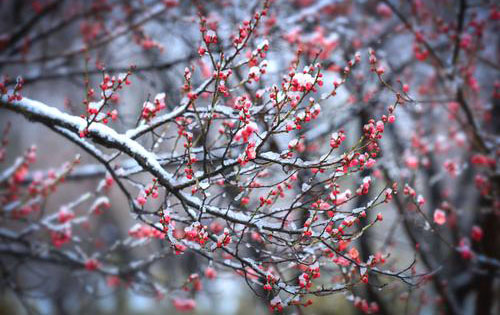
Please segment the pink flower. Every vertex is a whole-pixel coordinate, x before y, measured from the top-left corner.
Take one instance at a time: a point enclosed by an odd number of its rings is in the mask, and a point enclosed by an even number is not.
[[[407,167],[413,169],[417,169],[418,167],[418,162],[419,164],[418,158],[412,155],[408,156],[407,156],[405,160],[405,163]]]
[[[243,197],[241,200],[241,205],[245,205],[249,204],[250,200],[250,198],[248,197]]]
[[[355,260],[359,258],[359,253],[357,249],[353,247],[349,251],[349,256],[353,259]]]
[[[390,7],[384,3],[379,3],[376,8],[376,10],[377,14],[384,18],[390,18],[392,15],[392,11]]]
[[[436,209],[434,213],[434,214],[433,218],[435,223],[439,225],[442,225],[446,223],[446,214],[443,210],[439,209]]]
[[[210,267],[207,267],[205,270],[205,276],[209,279],[215,279],[217,277],[217,273],[215,269]]]
[[[366,165],[367,168],[370,168],[374,166],[376,162],[376,160],[375,160],[371,158],[369,159],[368,160],[365,165]]]
[[[481,227],[475,225],[475,226],[472,227],[471,234],[471,238],[475,241],[480,242],[484,235],[482,228],[481,230]]]
[[[119,277],[117,276],[108,276],[106,282],[108,287],[117,287],[119,286],[121,281]]]
[[[183,312],[185,311],[189,311],[193,310],[196,306],[196,302],[192,299],[188,299],[175,298],[172,302],[173,306],[175,307],[177,311]]]
[[[377,121],[376,125],[377,131],[382,133],[384,131],[384,127],[385,127],[383,122],[381,121]]]
[[[88,259],[85,263],[85,268],[90,271],[96,270],[99,266],[99,262],[95,259]]]
[[[144,196],[138,196],[136,199],[137,203],[141,206],[144,206],[146,204],[147,200]]]
[[[459,251],[463,259],[468,260],[472,258],[473,258],[474,254],[471,249],[470,244],[468,239],[464,238],[462,238],[459,243],[458,251]]]
[[[65,208],[62,208],[58,213],[58,219],[59,223],[65,223],[72,220],[75,216],[75,215],[72,211]]]
[[[50,232],[53,245],[57,248],[59,248],[63,245],[71,241],[72,232],[70,228],[68,227],[67,227],[63,229],[56,231],[52,231]]]

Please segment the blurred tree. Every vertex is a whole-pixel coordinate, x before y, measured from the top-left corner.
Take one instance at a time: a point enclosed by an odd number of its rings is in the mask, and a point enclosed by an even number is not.
[[[1,312],[52,313],[56,314],[194,312],[201,314],[249,314],[267,312],[330,314],[357,312],[372,314],[430,313],[463,314],[499,314],[500,221],[499,128],[499,4],[486,0],[398,1],[284,0],[228,1],[33,0],[0,2],[0,68],[3,76],[0,85],[0,234]]]

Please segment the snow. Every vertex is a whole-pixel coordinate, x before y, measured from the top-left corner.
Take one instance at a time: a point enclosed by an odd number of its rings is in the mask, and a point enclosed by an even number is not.
[[[15,161],[12,166],[4,170],[3,173],[0,174],[0,183],[2,183],[9,179],[16,171],[22,164],[24,161],[25,160],[21,157],[18,157]]]
[[[269,41],[266,39],[260,43],[259,44],[257,48],[261,50],[265,48],[266,46],[269,47]]]
[[[341,159],[337,157],[332,157],[328,159],[321,158],[321,159],[314,161],[304,161],[299,158],[291,158],[293,159],[282,158],[278,153],[269,151],[267,152],[263,152],[256,157],[259,158],[274,162],[283,165],[287,165],[298,168],[308,168],[320,166],[324,166],[328,165],[330,167],[332,163],[340,162]]]
[[[234,111],[231,107],[226,106],[222,105],[216,105],[215,108],[215,110],[222,113],[227,116],[232,116]]]
[[[245,214],[241,212],[237,212],[229,209],[224,209],[213,206],[205,205],[203,209],[207,213],[219,217],[224,218],[229,221],[255,227],[259,229],[270,231],[279,231],[290,234],[300,234],[300,231],[292,230],[281,229],[281,223],[268,223],[260,222],[260,218],[256,217],[252,219],[251,216]],[[200,199],[189,194],[180,192],[182,200],[183,198],[189,205],[198,209],[202,208],[202,203]],[[190,214],[196,216],[195,212]]]
[[[108,197],[104,196],[100,196],[100,197],[96,199],[92,205],[91,204],[90,211],[91,213],[98,209],[101,205],[108,204],[110,203],[110,201]]]
[[[311,187],[312,186],[306,183],[304,183],[303,182],[301,191],[304,192],[308,191]]]
[[[146,101],[145,103],[144,101],[143,108],[148,110],[152,112],[154,111],[156,107],[155,106],[154,104],[148,101]]]
[[[120,134],[109,127],[100,123],[92,123],[88,129],[90,137],[95,137],[104,145],[121,149],[133,158],[140,164],[150,169],[152,174],[159,178],[162,184],[168,188],[172,186],[171,180],[173,176],[162,168],[154,154],[148,151],[137,142],[131,139],[128,135]],[[58,109],[28,98],[23,98],[21,101],[13,102],[7,106],[28,116],[37,116],[38,120],[44,122],[48,121],[56,125],[78,132],[86,128],[87,124],[85,119],[62,112]],[[1,100],[6,101],[5,95]]]
[[[273,160],[278,161],[282,159],[278,153],[267,151],[269,152],[265,152],[259,155],[260,157],[265,158],[271,160]]]
[[[249,75],[258,76],[259,76],[260,72],[260,68],[256,66],[254,66],[249,69]]]
[[[160,93],[155,96],[155,101],[163,102],[165,99],[166,98],[166,94],[164,93]]]
[[[101,101],[95,102],[90,102],[88,106],[88,108],[96,111],[96,112],[100,111],[101,107],[104,105],[104,101],[102,99]]]
[[[150,152],[138,143],[129,137],[139,134],[138,130],[128,134],[120,134],[107,126],[99,123],[93,123],[89,129],[89,136],[106,146],[117,148],[131,156],[137,163],[157,177],[160,183],[168,189],[172,189],[174,185],[172,175],[163,169],[157,159],[155,154]],[[58,109],[24,97],[21,101],[6,105],[13,107],[14,110],[22,112],[27,116],[36,116],[35,119],[43,122],[50,122],[54,124],[75,131],[83,129],[88,125],[85,119],[67,114],[62,112]],[[241,212],[237,212],[230,209],[223,209],[212,206],[206,206],[205,210],[208,214],[223,218],[229,221],[255,227],[259,229],[270,231],[279,231],[292,234],[300,234],[301,231],[282,229],[281,223],[260,222],[258,217],[253,218]],[[278,163],[287,164],[293,164],[297,166],[303,166],[314,165],[314,162],[303,162],[299,160],[286,160],[280,158],[279,154],[272,152],[261,153],[261,156]],[[201,209],[202,203],[199,199],[183,192],[179,192],[175,195],[185,201],[188,205],[197,209]],[[169,114],[172,118],[174,112],[178,113],[182,110],[180,109]]]
[[[309,84],[313,85],[315,80],[310,74],[306,73],[298,73],[292,78],[298,82],[299,86],[306,86],[309,82]]]

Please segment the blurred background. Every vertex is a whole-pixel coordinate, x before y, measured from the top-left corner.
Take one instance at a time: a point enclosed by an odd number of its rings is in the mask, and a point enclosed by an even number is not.
[[[333,82],[342,78],[341,70],[358,50],[366,61],[369,48],[373,48],[386,70],[386,80],[399,88],[402,82],[409,82],[412,97],[420,101],[398,111],[397,120],[381,143],[383,153],[381,167],[372,173],[376,192],[393,181],[408,182],[427,200],[424,209],[430,218],[436,208],[444,208],[453,227],[446,227],[445,237],[457,247],[462,237],[469,237],[471,226],[483,222],[482,214],[490,213],[477,186],[477,172],[468,162],[472,153],[468,131],[453,116],[456,86],[465,85],[477,124],[486,133],[487,145],[497,151],[498,117],[498,2],[468,0],[464,29],[474,44],[461,43],[458,62],[454,62],[454,32],[461,1],[388,1],[404,16],[403,20],[384,1],[298,0],[273,1],[259,37],[269,40],[267,74],[253,91],[280,83],[300,48],[303,65],[317,60],[323,65],[325,86],[316,94],[330,93]],[[209,63],[196,54],[201,42],[198,13],[202,11],[209,25],[214,24],[220,41],[219,51],[230,51],[230,39],[243,19],[248,19],[262,1],[214,0],[207,1],[101,0],[0,0],[0,71],[11,89],[18,75],[24,79],[23,95],[75,115],[83,115],[86,86],[98,88],[104,73],[116,74],[127,72],[132,66],[131,85],[124,88],[113,101],[121,114],[109,125],[121,133],[135,126],[145,101],[162,92],[166,93],[167,110],[172,110],[183,98],[182,88],[185,67],[194,66],[193,81],[196,87],[206,79]],[[147,271],[172,286],[166,291],[136,279],[132,282],[46,261],[0,254],[1,273],[0,314],[178,314],[172,305],[171,292],[179,291],[191,273],[203,273],[208,262],[190,251],[181,256],[169,255],[151,265]],[[353,294],[378,302],[384,314],[436,314],[443,312],[440,287],[450,287],[450,295],[465,315],[476,310],[476,266],[466,262],[441,242],[406,203],[402,208],[413,212],[405,219],[392,203],[381,209],[385,220],[374,226],[357,241],[364,258],[376,252],[390,253],[388,269],[396,271],[409,266],[418,255],[412,234],[432,259],[430,263],[417,258],[413,273],[439,273],[439,283],[410,288],[400,281],[382,278],[379,286],[353,288],[351,292],[313,298],[313,305],[299,309],[291,307],[284,311],[288,314],[362,314],[347,297]],[[24,185],[37,176],[59,168],[80,153],[80,162],[62,185],[41,205],[45,215],[53,214],[98,186],[106,175],[94,158],[41,124],[31,123],[20,115],[0,108],[0,126],[10,143],[4,148],[0,174],[35,144],[37,160],[30,167]],[[356,144],[365,122],[384,113],[393,100],[393,94],[382,90],[379,81],[367,78],[370,66],[364,61],[354,79],[339,89],[336,96],[323,103],[320,119],[300,131],[308,149],[304,154],[327,145],[331,133],[342,127],[348,135],[345,147]],[[269,314],[268,301],[257,297],[242,279],[229,270],[220,270],[216,279],[202,279],[203,290],[196,294],[196,309],[191,314]],[[117,186],[106,192],[110,206],[74,230],[76,236],[81,228],[89,238],[78,241],[82,252],[104,251],[126,235],[137,221]],[[138,260],[165,247],[163,242],[138,240],[127,248],[114,251],[111,259],[117,262]],[[420,31],[446,66],[439,68],[428,50],[417,38]],[[1,216],[0,229],[22,231],[25,226]],[[493,303],[498,311],[498,271],[494,271],[491,291]],[[342,181],[343,186],[355,191],[361,175]],[[360,207],[375,196],[367,196],[348,203],[351,208]],[[456,160],[457,174],[453,177],[443,163]],[[476,38],[471,22],[483,21],[480,38]],[[441,87],[439,75],[457,75]],[[285,137],[277,143],[278,151],[286,149],[289,139]],[[151,177],[139,173],[133,180],[147,182]],[[92,203],[83,203],[76,211],[85,212]],[[48,233],[32,236],[48,243]],[[405,29],[405,22],[415,25],[414,33]],[[405,230],[404,222],[411,222],[411,235]],[[153,142],[148,137],[144,143],[149,146]],[[328,274],[320,280],[329,282]]]

